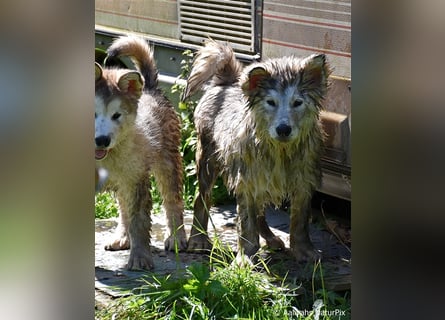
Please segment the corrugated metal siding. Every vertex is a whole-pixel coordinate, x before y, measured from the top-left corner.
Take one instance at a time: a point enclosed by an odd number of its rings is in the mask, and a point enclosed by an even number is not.
[[[294,54],[303,56],[316,52],[323,52],[327,54],[331,64],[335,66],[334,74],[343,77],[351,78],[351,0],[342,1],[324,0],[275,0],[273,1],[264,1],[263,22],[263,57],[274,57]]]
[[[125,30],[174,39],[179,39],[177,0],[95,0],[95,24]]]
[[[255,0],[208,0],[204,1],[188,0],[179,0],[179,20],[181,40],[197,44],[202,44],[209,36],[215,40],[230,42],[235,51],[247,53],[255,53],[255,20],[254,16],[255,8]]]

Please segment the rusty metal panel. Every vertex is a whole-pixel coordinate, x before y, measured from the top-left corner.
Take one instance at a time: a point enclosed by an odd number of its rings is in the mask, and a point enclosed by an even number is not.
[[[316,52],[322,52],[327,54],[329,60],[334,67],[334,75],[347,78],[351,77],[351,0],[338,1],[328,0],[321,1],[313,0],[272,0],[264,1],[263,20],[263,57],[275,57],[294,54],[304,56]]]
[[[126,31],[135,32],[173,39],[179,39],[178,24],[178,9],[176,0],[95,0],[95,23],[102,26],[125,30]]]

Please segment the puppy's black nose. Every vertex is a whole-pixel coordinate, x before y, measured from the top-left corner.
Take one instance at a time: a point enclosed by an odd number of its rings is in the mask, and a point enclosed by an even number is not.
[[[97,147],[108,147],[110,144],[111,140],[109,136],[100,136],[95,138],[95,142]]]
[[[278,136],[283,137],[287,137],[291,134],[292,130],[292,128],[288,125],[284,124],[280,124],[277,128],[276,126],[276,131],[278,135]]]

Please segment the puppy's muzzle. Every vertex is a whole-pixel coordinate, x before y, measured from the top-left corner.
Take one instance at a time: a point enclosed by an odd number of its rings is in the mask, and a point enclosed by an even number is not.
[[[292,129],[289,125],[285,124],[280,124],[280,125],[276,127],[276,132],[279,138],[285,138],[289,137],[292,131]]]
[[[95,159],[98,160],[103,160],[108,154],[108,148],[111,142],[111,138],[108,136],[100,136],[95,138],[96,149],[95,152]]]
[[[96,147],[103,148],[107,148],[110,144],[111,140],[109,136],[100,136],[95,138]]]

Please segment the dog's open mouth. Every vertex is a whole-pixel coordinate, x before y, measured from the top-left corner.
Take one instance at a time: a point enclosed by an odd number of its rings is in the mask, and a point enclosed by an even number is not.
[[[98,160],[102,160],[107,156],[108,152],[108,150],[100,149],[95,149],[95,159]]]

